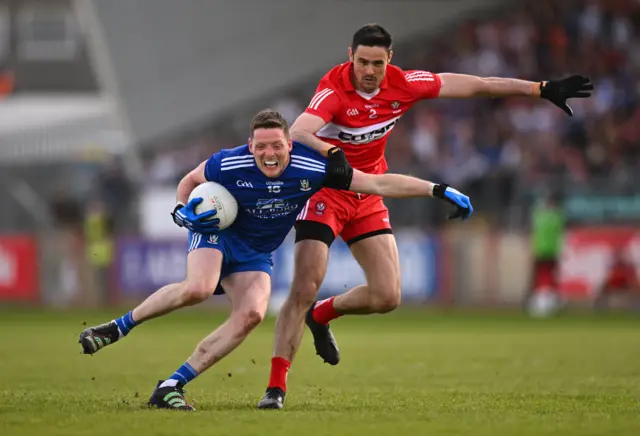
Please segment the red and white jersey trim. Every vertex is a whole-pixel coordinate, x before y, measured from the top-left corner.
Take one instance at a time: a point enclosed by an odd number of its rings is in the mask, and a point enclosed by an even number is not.
[[[407,82],[430,81],[432,82],[436,80],[435,79],[432,73],[424,71],[414,71],[416,72],[412,72],[405,75]]]
[[[318,110],[319,107],[322,102],[329,96],[334,93],[334,90],[333,90],[329,88],[325,88],[317,93],[316,94],[311,100],[308,106],[308,108],[315,110]]]

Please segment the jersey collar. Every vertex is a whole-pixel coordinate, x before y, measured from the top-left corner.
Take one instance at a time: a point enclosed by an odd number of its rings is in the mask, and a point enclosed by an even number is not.
[[[352,83],[351,77],[353,69],[353,62],[347,62],[342,72],[342,79],[344,90],[348,92],[354,92],[356,91]],[[388,86],[388,72],[384,77],[382,82],[379,88],[382,90],[386,89]]]

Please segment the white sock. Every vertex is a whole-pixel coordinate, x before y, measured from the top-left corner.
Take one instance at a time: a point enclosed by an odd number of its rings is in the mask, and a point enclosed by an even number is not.
[[[179,380],[173,379],[168,379],[161,384],[160,387],[174,387],[177,385],[178,381]]]

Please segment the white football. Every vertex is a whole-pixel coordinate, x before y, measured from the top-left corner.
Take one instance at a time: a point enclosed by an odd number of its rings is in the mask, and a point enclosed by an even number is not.
[[[236,219],[238,211],[238,205],[236,200],[230,192],[223,186],[215,182],[206,182],[196,187],[189,196],[189,200],[200,197],[204,200],[195,207],[195,213],[200,214],[212,210],[218,211],[214,217],[220,220],[219,227],[222,230],[230,226]]]

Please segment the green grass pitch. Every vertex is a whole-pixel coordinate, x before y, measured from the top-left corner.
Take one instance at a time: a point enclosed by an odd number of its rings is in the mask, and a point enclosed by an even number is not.
[[[493,435],[640,435],[640,319],[629,316],[605,316],[580,315],[540,321],[513,314],[444,313],[407,309],[386,316],[346,317],[332,323],[342,352],[342,361],[336,368],[322,363],[314,353],[308,333],[290,373],[287,403],[283,411],[261,411],[254,409],[267,384],[272,345],[273,319],[267,320],[239,349],[188,386],[186,396],[199,409],[193,413],[150,410],[144,405],[157,380],[168,377],[189,355],[198,341],[224,319],[222,314],[202,309],[179,312],[137,327],[126,339],[92,356],[81,355],[77,338],[85,321],[91,325],[109,320],[119,312],[56,312],[2,309],[0,313],[0,436],[96,435],[304,435]]]

